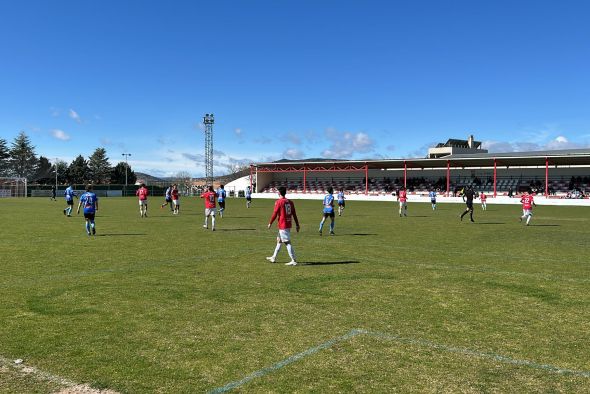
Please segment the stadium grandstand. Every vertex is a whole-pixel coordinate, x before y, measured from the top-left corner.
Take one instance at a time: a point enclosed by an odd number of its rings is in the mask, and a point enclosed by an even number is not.
[[[481,144],[471,137],[467,140],[450,140],[431,149],[427,158],[401,158],[397,159],[353,161],[316,159],[257,163],[251,165],[249,179],[253,190],[257,193],[275,193],[279,186],[286,186],[290,194],[324,194],[328,186],[338,189],[343,189],[350,195],[378,196],[388,195],[405,186],[411,194],[426,194],[431,190],[436,190],[443,196],[455,196],[463,188],[470,185],[478,192],[484,192],[491,197],[516,195],[526,190],[551,198],[586,197],[590,192],[590,149],[582,149],[497,153],[489,153],[481,148]],[[445,156],[442,151],[448,152]]]

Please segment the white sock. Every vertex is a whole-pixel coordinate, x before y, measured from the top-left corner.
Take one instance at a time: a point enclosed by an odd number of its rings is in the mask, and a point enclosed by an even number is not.
[[[294,251],[292,246],[289,242],[286,246],[288,253],[291,258],[292,261],[296,261]]]
[[[526,223],[529,224],[530,221],[532,217],[532,215],[528,215]]]
[[[282,244],[283,243],[277,243],[272,257],[275,258],[276,258],[281,248]]]
[[[205,216],[205,220],[204,225],[207,226],[208,224],[208,218],[209,217]]]
[[[215,227],[215,216],[212,216],[212,229],[216,228]]]

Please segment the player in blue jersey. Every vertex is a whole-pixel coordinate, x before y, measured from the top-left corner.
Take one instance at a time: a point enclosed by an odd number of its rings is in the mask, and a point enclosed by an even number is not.
[[[322,234],[323,226],[325,222],[326,218],[330,217],[331,221],[330,226],[330,235],[334,235],[335,216],[334,213],[334,203],[333,188],[329,186],[327,190],[328,194],[323,198],[323,217],[320,223],[319,230],[320,237]]]
[[[219,213],[221,218],[223,218],[223,216],[225,208],[225,204],[226,192],[224,189],[224,185],[222,183],[217,190],[216,193],[219,206]]]
[[[64,215],[71,216],[71,213],[73,209],[73,203],[74,197],[76,197],[77,196],[74,190],[70,184],[65,190],[64,192],[64,196],[66,201],[67,206],[63,211]]]
[[[247,208],[250,208],[251,202],[251,189],[248,185],[245,191],[245,196],[247,203]]]
[[[87,235],[96,235],[95,220],[95,214],[98,209],[98,198],[93,191],[92,192],[93,188],[90,184],[86,186],[86,192],[80,196],[79,202],[77,210],[77,214],[79,214],[81,206],[83,206],[83,211],[86,223],[85,226]]]
[[[343,211],[344,211],[345,205],[345,201],[344,190],[341,188],[338,193],[337,195],[338,205],[338,215],[341,216]]]
[[[172,212],[174,212],[174,205],[172,199],[172,191],[173,187],[172,185],[168,187],[165,192],[165,203],[161,204],[161,208],[162,210],[165,206],[169,205],[171,213]]]
[[[436,210],[436,200],[437,194],[435,190],[434,189],[429,192],[429,196],[431,200],[432,208],[434,210]]]

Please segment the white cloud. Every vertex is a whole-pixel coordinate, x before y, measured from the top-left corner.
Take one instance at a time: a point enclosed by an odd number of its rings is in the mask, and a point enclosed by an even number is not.
[[[286,134],[285,133],[284,138],[294,145],[300,145],[301,143],[301,139],[299,135],[296,133],[290,132]]]
[[[573,149],[590,147],[590,144],[586,143],[579,143],[571,142],[566,136],[560,135],[547,141],[538,142],[502,141],[487,140],[483,142],[482,145],[483,149],[487,149],[490,153],[513,152],[524,152],[529,151],[550,150]]]
[[[331,128],[326,130],[325,135],[326,139],[330,141],[331,145],[321,153],[324,158],[343,159],[350,158],[359,153],[368,153],[374,151],[374,142],[367,133],[359,132],[355,133],[351,132],[342,132]]]
[[[238,137],[242,137],[242,132],[243,132],[241,128],[235,128],[234,130],[234,134]]]
[[[298,160],[303,158],[303,153],[301,150],[294,148],[290,148],[292,149],[288,149],[283,152],[283,157],[290,160]]]
[[[254,139],[254,142],[258,144],[262,144],[267,145],[272,143],[274,141],[270,138],[265,136],[261,136],[261,137]]]
[[[70,140],[71,137],[65,132],[62,130],[57,129],[53,129],[51,132],[52,136],[57,139],[64,141],[66,141]]]
[[[83,123],[78,113],[72,109],[70,109],[68,114],[70,118],[77,122],[79,124]]]

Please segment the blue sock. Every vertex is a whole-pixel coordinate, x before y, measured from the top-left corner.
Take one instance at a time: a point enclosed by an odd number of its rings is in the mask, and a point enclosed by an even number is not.
[[[335,223],[333,220],[330,224],[330,231],[333,232],[334,230]]]
[[[319,228],[320,233],[322,231],[324,222],[321,222]]]

